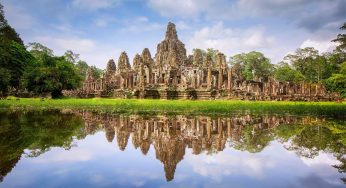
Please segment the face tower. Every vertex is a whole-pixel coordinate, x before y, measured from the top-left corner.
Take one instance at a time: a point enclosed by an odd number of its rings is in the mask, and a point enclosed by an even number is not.
[[[159,68],[160,67],[164,69],[171,68],[176,68],[183,64],[187,57],[186,55],[186,51],[185,46],[178,38],[178,37],[175,24],[174,24],[170,22],[168,24],[166,33],[165,38],[162,42],[157,45],[157,52],[155,56],[156,64]]]

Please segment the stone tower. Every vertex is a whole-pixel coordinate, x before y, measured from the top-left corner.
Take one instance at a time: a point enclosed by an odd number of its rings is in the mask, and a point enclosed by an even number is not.
[[[169,22],[167,28],[165,39],[160,43],[157,46],[157,52],[155,56],[156,63],[158,67],[161,67],[165,69],[169,67],[176,68],[183,64],[186,58],[186,51],[185,46],[178,38],[175,24]]]
[[[106,76],[110,76],[114,73],[116,72],[116,67],[115,63],[113,59],[110,59],[107,64],[106,69]]]
[[[131,69],[131,66],[129,62],[128,56],[127,56],[126,52],[122,52],[118,60],[118,66],[117,73],[122,73],[127,71]]]
[[[151,56],[151,54],[148,48],[144,48],[142,52],[142,55],[141,56],[143,60],[143,64],[147,66],[148,67],[152,67],[153,63],[154,63],[154,61]]]
[[[133,60],[133,69],[137,72],[139,72],[141,70],[142,62],[142,57],[138,54],[136,54]]]

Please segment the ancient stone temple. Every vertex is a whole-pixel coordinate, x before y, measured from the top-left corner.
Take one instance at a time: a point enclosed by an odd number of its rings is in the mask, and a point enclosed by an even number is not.
[[[213,57],[207,55],[203,55],[200,50],[195,50],[192,55],[187,56],[185,45],[179,40],[175,25],[169,22],[164,40],[157,45],[157,51],[154,58],[152,56],[148,48],[144,48],[141,54],[136,54],[132,62],[132,68],[126,52],[122,52],[118,60],[116,65],[114,60],[109,60],[107,67],[102,77],[98,79],[94,78],[90,70],[88,70],[86,78],[82,88],[73,94],[82,97],[95,97],[142,98],[183,99],[214,99],[218,98],[229,99],[233,98],[255,100],[333,100],[337,95],[327,94],[325,89],[321,84],[280,82],[272,78],[267,79],[266,81],[252,80],[245,80],[241,74],[239,67],[235,66],[229,68],[224,54],[220,53]]]

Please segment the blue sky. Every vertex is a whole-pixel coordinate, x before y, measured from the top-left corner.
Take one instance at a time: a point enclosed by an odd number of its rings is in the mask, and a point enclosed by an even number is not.
[[[346,19],[346,1],[342,0],[172,0],[38,0],[0,0],[4,6],[6,17],[11,25],[16,29],[25,43],[34,42],[39,42],[54,50],[56,55],[62,55],[65,51],[70,50],[80,54],[80,58],[92,65],[104,68],[108,59],[112,58],[117,61],[121,51],[126,51],[131,61],[136,53],[141,53],[144,47],[149,48],[153,57],[156,52],[156,45],[163,40],[167,23],[171,21],[176,24],[179,37],[186,46],[188,54],[192,53],[192,48],[213,48],[218,49],[228,57],[243,52],[247,52],[255,50],[263,53],[275,63],[279,62],[288,53],[294,52],[299,47],[313,46],[321,52],[333,50],[334,45],[331,41],[340,32],[339,28]]]

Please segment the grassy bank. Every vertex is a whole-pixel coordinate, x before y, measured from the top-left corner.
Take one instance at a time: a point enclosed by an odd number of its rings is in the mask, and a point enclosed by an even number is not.
[[[46,99],[42,101],[40,99],[28,98],[22,98],[18,100],[14,99],[8,100],[0,100],[0,108],[13,109],[40,110],[69,109],[85,109],[99,111],[135,114],[165,113],[184,114],[198,114],[221,115],[225,115],[231,113],[247,112],[256,113],[284,114],[301,115],[319,115],[343,117],[346,117],[346,104],[331,102],[313,102],[263,101],[248,101],[226,100],[202,101],[176,100],[152,100],[146,99],[142,100],[132,99],[102,99],[98,98],[90,99]]]

